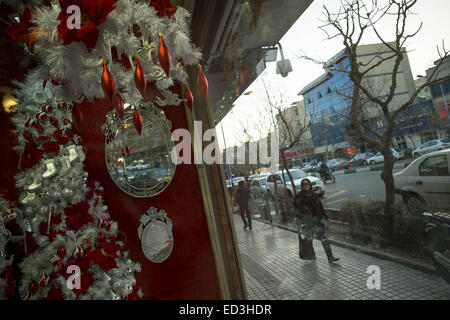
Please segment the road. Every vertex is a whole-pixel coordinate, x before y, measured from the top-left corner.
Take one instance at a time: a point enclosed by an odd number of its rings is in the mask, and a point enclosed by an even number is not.
[[[364,172],[349,174],[336,175],[336,183],[332,184],[325,184],[325,195],[323,199],[323,203],[329,209],[339,209],[344,202],[349,200],[356,201],[381,200],[385,200],[385,193],[384,184],[380,177],[381,171]],[[402,169],[394,169],[394,173],[399,171]]]

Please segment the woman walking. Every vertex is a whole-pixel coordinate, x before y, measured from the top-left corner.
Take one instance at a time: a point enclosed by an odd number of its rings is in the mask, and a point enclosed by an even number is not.
[[[312,190],[312,185],[309,179],[304,178],[301,182],[301,190],[294,199],[294,204],[296,211],[296,219],[298,228],[299,244],[300,249],[299,252],[301,259],[310,260],[314,260],[316,259],[314,250],[312,245],[312,241],[314,238],[321,241],[329,262],[332,263],[337,261],[340,259],[333,256],[330,244],[325,234],[325,226],[321,219],[328,219],[328,217],[319,198]]]

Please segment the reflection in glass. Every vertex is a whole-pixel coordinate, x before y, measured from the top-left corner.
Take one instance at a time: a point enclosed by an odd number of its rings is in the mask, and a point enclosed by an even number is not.
[[[129,194],[138,197],[148,197],[153,196],[163,191],[170,183],[175,172],[175,165],[171,159],[171,152],[174,145],[171,140],[170,123],[165,117],[162,111],[158,112],[152,112],[144,110],[140,110],[143,122],[141,135],[139,135],[133,124],[133,118],[134,110],[130,107],[125,113],[121,121],[114,112],[107,115],[106,138],[106,143],[105,150],[107,167],[111,177],[118,187]]]

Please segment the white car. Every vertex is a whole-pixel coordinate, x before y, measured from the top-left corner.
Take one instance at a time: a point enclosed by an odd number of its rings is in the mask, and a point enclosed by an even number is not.
[[[275,185],[274,181],[277,180],[277,193],[281,196],[284,191],[284,182],[286,185],[287,193],[290,198],[294,198],[294,193],[291,182],[287,173],[285,171],[283,176],[281,171],[279,171],[274,174],[267,177],[266,183],[266,187],[267,193],[269,197],[273,198],[275,193]],[[322,197],[325,191],[323,181],[319,178],[309,175],[305,171],[297,169],[293,169],[295,170],[290,170],[297,193],[301,190],[301,182],[303,178],[308,178],[311,182],[313,186],[313,192]]]
[[[435,151],[446,149],[446,148],[450,148],[450,140],[448,139],[435,139],[437,140],[433,140],[429,141],[415,149],[412,153],[413,157],[416,158],[424,154]]]
[[[450,209],[450,177],[449,173],[450,163],[450,149],[446,149],[424,155],[416,159],[406,168],[400,172],[394,174],[395,192],[401,195],[408,208],[416,208],[418,204],[433,205]]]
[[[375,156],[372,157],[367,159],[367,163],[372,165],[378,163],[383,163],[384,161],[384,156],[380,153],[382,152],[378,152]],[[391,147],[391,151],[395,159],[395,160],[399,160],[405,157],[404,153],[403,152],[399,152],[392,148]]]

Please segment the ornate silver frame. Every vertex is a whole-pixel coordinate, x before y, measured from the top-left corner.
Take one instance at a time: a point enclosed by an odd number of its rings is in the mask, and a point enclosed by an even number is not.
[[[138,236],[141,241],[141,248],[144,254],[148,260],[154,263],[161,263],[168,259],[172,252],[174,243],[172,231],[172,222],[165,211],[154,207],[150,207],[147,212],[142,215],[140,219],[140,224],[138,228]],[[164,227],[167,233],[169,243],[165,252],[161,251],[158,255],[152,257],[146,248],[148,247],[144,241],[147,237],[147,235],[150,231],[150,226],[153,224],[158,225]]]
[[[119,189],[129,195],[139,198],[153,197],[164,191],[171,183],[176,173],[176,167],[178,166],[171,161],[168,162],[173,164],[173,170],[170,176],[170,180],[166,185],[158,184],[151,188],[138,188],[129,183],[126,183],[127,190],[112,177],[112,165],[109,164],[110,148],[108,144],[113,141],[117,132],[125,121],[129,121],[132,123],[133,113],[135,107],[131,106],[125,111],[122,121],[114,109],[106,114],[106,120],[102,127],[102,131],[105,137],[105,161],[109,175]],[[167,146],[167,150],[171,150],[175,145],[171,138],[171,133],[172,125],[171,121],[167,119],[163,111],[152,104],[145,104],[144,107],[138,109],[143,121],[143,125],[146,121],[150,121],[154,125],[158,126],[165,135],[165,141]]]

